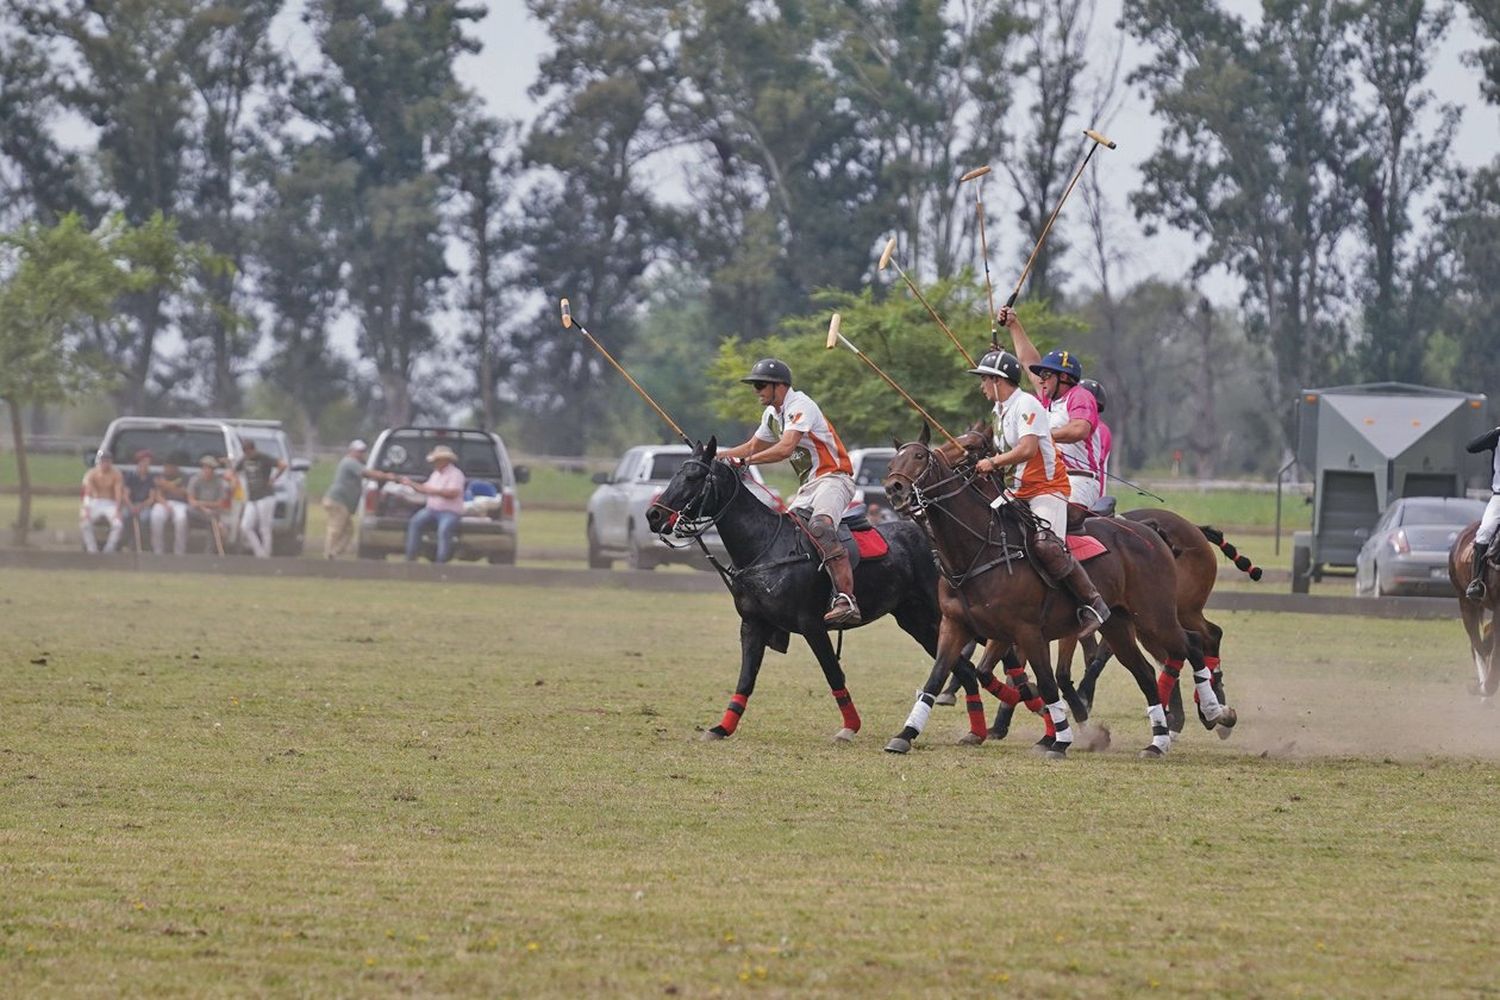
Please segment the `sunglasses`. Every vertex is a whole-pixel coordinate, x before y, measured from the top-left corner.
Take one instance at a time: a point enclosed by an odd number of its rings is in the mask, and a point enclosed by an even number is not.
[[[754,390],[759,391],[775,383],[764,381],[752,381],[750,384]]]

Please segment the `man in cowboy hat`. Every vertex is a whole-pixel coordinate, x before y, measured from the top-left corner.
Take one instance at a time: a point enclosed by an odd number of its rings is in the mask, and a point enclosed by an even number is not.
[[[719,457],[756,465],[788,460],[802,484],[788,507],[810,511],[808,528],[833,584],[833,599],[823,621],[836,629],[861,624],[847,552],[837,538],[837,524],[855,494],[851,460],[836,431],[810,396],[793,388],[790,368],[778,359],[768,358],[756,362],[748,375],[740,380],[753,388],[764,409],[760,426],[744,444],[717,452]]]
[[[1095,396],[1079,385],[1082,378],[1082,366],[1076,355],[1066,350],[1055,350],[1042,357],[1023,329],[1015,309],[1003,306],[997,313],[997,320],[1011,332],[1015,353],[1049,416],[1053,441],[1057,446],[1070,481],[1072,503],[1088,508],[1101,496],[1103,489],[1094,448],[1094,437],[1099,421],[1098,405]]]
[[[405,555],[407,561],[415,561],[423,532],[434,526],[436,531],[436,563],[444,563],[451,559],[459,522],[463,512],[463,499],[466,477],[458,467],[456,454],[448,445],[437,445],[425,458],[434,467],[428,478],[420,483],[402,476],[401,483],[427,496],[426,505],[412,516],[407,527]]]

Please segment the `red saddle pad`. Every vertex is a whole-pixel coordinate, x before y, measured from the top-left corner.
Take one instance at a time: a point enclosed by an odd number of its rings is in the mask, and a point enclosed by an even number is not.
[[[1066,535],[1066,541],[1071,553],[1078,562],[1083,563],[1108,551],[1107,547],[1096,538],[1086,535],[1071,535]]]
[[[855,540],[861,560],[871,560],[880,558],[886,555],[889,551],[887,543],[883,536],[876,530],[870,529],[852,532],[852,536]]]

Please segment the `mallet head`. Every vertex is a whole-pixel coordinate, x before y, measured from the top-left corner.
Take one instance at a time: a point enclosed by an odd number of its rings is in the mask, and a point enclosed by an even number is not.
[[[560,300],[561,319],[562,325],[566,328],[571,328],[572,324],[572,320],[569,301],[566,297]]]
[[[893,237],[888,240],[879,259],[878,270],[884,271],[891,261],[896,248],[896,239]]]
[[[991,166],[986,165],[965,173],[960,179],[960,183],[968,182],[991,173]]]
[[[1098,131],[1091,129],[1086,129],[1083,133],[1095,142],[1105,146],[1110,149],[1117,149],[1117,144],[1112,140],[1108,138]]]
[[[835,347],[840,337],[841,316],[838,312],[832,314],[829,326],[825,349],[831,349]]]

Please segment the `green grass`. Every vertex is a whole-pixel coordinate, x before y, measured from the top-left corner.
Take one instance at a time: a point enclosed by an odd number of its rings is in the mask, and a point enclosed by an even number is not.
[[[879,748],[904,717],[922,670],[918,650],[886,622],[849,636],[845,657],[866,728],[852,747],[827,743],[839,716],[806,650],[770,657],[739,734],[723,745],[698,742],[698,727],[717,721],[737,671],[736,620],[727,598],[452,585],[0,571],[6,680],[0,700],[0,988],[6,995],[159,994],[779,995],[1019,995],[1472,995],[1492,989],[1494,830],[1500,820],[1493,720],[1463,702],[1463,641],[1457,625],[1237,614],[1226,619],[1229,686],[1244,721],[1228,744],[1196,729],[1159,764],[1129,755],[1145,738],[1138,702],[1118,673],[1106,674],[1100,702],[1119,749],[1048,766],[1022,749],[1036,734],[1028,719],[1011,742],[967,750],[950,745],[961,719],[942,708],[914,754],[891,758]],[[1464,740],[1487,720],[1489,743]]]

